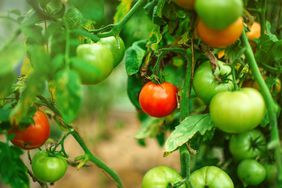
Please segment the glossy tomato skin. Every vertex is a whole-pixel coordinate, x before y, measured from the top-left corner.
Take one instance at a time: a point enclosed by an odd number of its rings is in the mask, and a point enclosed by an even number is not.
[[[215,95],[212,99],[209,107],[210,111],[211,118],[213,121],[216,127],[225,132],[230,133],[241,133],[252,129],[259,125],[262,120],[264,116],[266,111],[265,104],[264,100],[262,96],[256,89],[250,88],[242,88],[241,90],[237,91],[230,92],[230,91],[221,92]]]
[[[183,8],[187,10],[190,10],[194,8],[195,0],[174,0],[175,4],[179,5],[178,6]]]
[[[40,151],[36,153],[32,159],[32,169],[34,176],[38,179],[43,182],[49,182],[51,183],[56,181],[63,177],[65,175],[68,165],[65,159],[61,156],[53,156],[48,154],[48,152],[44,151]]]
[[[208,0],[210,1],[204,0],[196,0],[195,7],[195,9],[198,15],[205,24],[206,25],[210,28],[218,30],[221,30],[226,28],[238,19],[243,13],[243,4],[242,0]]]
[[[125,50],[125,46],[123,41],[120,37],[116,37],[113,36],[109,37],[108,37],[100,39],[99,43],[107,47],[111,52],[113,56],[114,62],[113,61],[113,66],[116,67],[122,60],[124,56]]]
[[[234,188],[234,185],[232,180],[226,172],[225,172],[221,169],[215,166],[206,166],[193,172],[190,177],[190,181],[192,186],[192,188],[203,188],[207,187],[212,188]]]
[[[22,130],[12,130],[8,133],[10,134],[14,134],[15,136],[12,141],[13,144],[23,149],[29,150],[30,149],[38,148],[43,145],[48,138],[49,138],[50,132],[50,127],[47,116],[46,116],[44,112],[40,111],[36,111],[36,112],[33,117],[34,122],[35,123]]]
[[[199,20],[197,24],[196,29],[198,35],[204,43],[205,43],[211,47],[218,48],[226,48],[226,47],[231,45],[237,41],[241,35],[243,30],[243,21],[242,17],[239,17],[238,19],[226,28],[221,30],[218,30],[210,28],[201,20]]]
[[[99,43],[95,43],[91,44],[82,44],[78,46],[76,50],[77,52],[77,59],[71,61],[71,68],[78,73],[80,77],[83,84],[96,84],[104,80],[109,76],[113,69],[114,65],[114,58],[112,53],[110,49],[105,45],[103,45]]]
[[[177,88],[172,84],[168,82],[165,82],[161,84],[156,84],[150,81],[143,86],[139,95],[139,102],[141,107],[144,112],[151,116],[156,117],[162,117],[166,116],[170,114],[176,109],[177,105]]]
[[[166,188],[170,185],[168,184],[173,184],[179,182],[183,180],[181,176],[179,175],[177,171],[173,169],[166,166],[160,166],[153,168],[148,171],[143,178],[141,188]],[[186,188],[186,186],[184,185],[182,185],[178,188]]]
[[[237,170],[237,174],[240,180],[245,183],[245,184],[254,186],[258,185],[263,182],[266,176],[266,172],[264,166],[255,160],[251,159],[245,159],[239,163]]]
[[[216,78],[212,69],[211,62],[207,61],[203,63],[196,69],[194,76],[193,83],[193,87],[197,96],[198,96],[208,105],[210,101],[214,95],[220,92],[225,91],[229,91],[233,89],[234,87],[232,80],[233,80],[232,75],[230,74],[226,79],[222,80]],[[227,65],[223,64],[223,62],[221,62],[223,67],[225,68],[229,68],[231,72],[231,68]]]
[[[264,152],[266,151],[266,141],[264,135],[258,130],[252,130],[250,131],[245,132],[238,134],[232,135],[232,136],[229,143],[229,150],[233,157],[237,160],[249,159],[253,159],[259,156]]]

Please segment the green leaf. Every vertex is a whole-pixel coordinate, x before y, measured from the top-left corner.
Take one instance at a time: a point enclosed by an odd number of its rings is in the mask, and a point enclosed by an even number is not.
[[[128,77],[127,88],[127,93],[130,100],[133,105],[138,109],[140,109],[140,105],[138,99],[139,94],[143,85],[141,78],[140,78],[136,75],[132,75],[134,76],[130,76]]]
[[[10,74],[15,71],[16,68],[20,62],[21,59],[23,59],[25,51],[24,46],[24,45],[20,43],[15,41],[15,42],[10,43],[2,49],[1,48],[0,55],[0,75],[3,75]]]
[[[197,115],[193,115],[189,116],[182,121],[175,129],[168,138],[165,144],[165,151],[167,152],[171,152],[175,150],[190,140],[197,133],[201,133],[199,134],[203,135],[207,132],[205,131],[211,130],[214,126],[209,115],[210,114],[201,114]]]
[[[1,74],[0,77],[0,97],[2,98],[6,96],[12,88],[12,86],[16,79],[16,74],[13,72],[9,72],[11,73]]]
[[[28,188],[29,186],[29,180],[27,172],[27,169],[20,157],[23,153],[20,149],[13,146],[10,146],[2,142],[0,142],[0,161],[6,161],[1,163],[0,170],[0,178],[2,183],[8,184],[13,188],[20,188],[18,187],[24,188]]]
[[[38,95],[44,92],[45,87],[46,75],[45,75],[40,72],[35,72],[34,70],[29,76],[26,81],[25,86],[23,90],[22,96],[20,98],[17,104],[13,109],[10,115],[10,120],[12,124],[14,124],[18,125],[21,120],[25,117],[35,101],[37,95]]]
[[[121,2],[118,7],[114,17],[114,23],[117,23],[128,13],[131,8],[131,6],[133,2],[133,0],[121,0]]]
[[[166,1],[167,0],[159,0],[157,5],[154,9],[153,14],[153,21],[155,24],[162,25],[165,23],[163,19],[162,20],[163,14],[163,9],[165,5]]]
[[[133,44],[130,48],[128,48],[125,54],[125,62],[127,74],[130,76],[135,74],[138,73],[143,61],[143,59],[146,53],[145,48],[146,50],[146,41],[142,40],[143,41],[138,41],[134,43]]]
[[[55,81],[55,97],[56,105],[61,114],[63,118],[67,123],[71,123],[77,116],[81,105],[82,91],[80,80],[78,74],[71,70],[62,70],[56,74]]]
[[[81,13],[82,13],[84,17],[88,19],[92,19],[98,21],[102,20],[104,17],[104,0],[84,0],[83,2],[80,0],[69,0],[68,3],[73,5],[78,9],[79,9]]]
[[[160,127],[164,122],[164,119],[155,118],[149,117],[144,121],[142,122],[141,127],[138,131],[136,135],[135,134],[135,138],[139,139],[143,139],[149,137],[156,137],[158,135]]]

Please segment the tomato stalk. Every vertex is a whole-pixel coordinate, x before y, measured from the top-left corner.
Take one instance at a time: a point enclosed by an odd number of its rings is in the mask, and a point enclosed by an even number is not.
[[[145,4],[146,0],[138,0],[130,10],[123,18],[122,20],[115,24],[111,24],[102,28],[95,30],[91,31],[94,33],[98,33],[97,36],[101,38],[103,38],[111,36],[116,36],[120,33],[124,26],[127,22],[138,10],[140,8]],[[104,31],[108,30],[109,29],[111,30],[107,32],[105,32],[102,31]],[[99,32],[104,32],[101,33]]]
[[[263,36],[265,31],[266,25],[266,14],[267,0],[262,0],[261,3],[261,10],[260,14],[261,26],[261,36]]]
[[[74,129],[71,129],[70,132],[71,134],[75,139],[84,151],[87,156],[91,162],[98,166],[98,167],[102,169],[110,175],[113,180],[117,183],[117,187],[119,188],[123,188],[123,186],[121,180],[115,171],[114,171],[110,168],[101,160],[94,156],[90,150],[88,148],[81,137],[80,136]]]
[[[282,185],[282,165],[281,148],[279,134],[277,119],[277,108],[275,103],[267,86],[260,72],[254,56],[253,52],[246,35],[245,31],[244,30],[242,35],[243,43],[245,45],[246,49],[245,53],[252,72],[254,76],[255,80],[258,84],[260,88],[260,90],[266,103],[271,129],[271,142],[269,145],[270,147],[275,149],[275,155],[276,163],[278,167],[279,171],[278,178],[279,184]]]

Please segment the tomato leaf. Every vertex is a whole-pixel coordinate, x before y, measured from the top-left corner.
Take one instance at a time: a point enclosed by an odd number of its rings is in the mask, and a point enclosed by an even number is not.
[[[205,131],[211,130],[214,126],[212,122],[209,114],[201,114],[197,115],[193,115],[189,116],[182,121],[175,129],[168,138],[165,144],[165,151],[167,152],[171,152],[175,150],[182,145],[189,141],[196,133],[201,133],[199,134],[203,135],[207,132]]]
[[[0,168],[0,178],[3,183],[8,184],[13,188],[17,188],[21,187],[24,188],[28,188],[29,186],[29,179],[27,173],[27,169],[20,157],[23,153],[19,148],[12,146],[10,146],[2,142],[0,142],[0,161],[5,161],[4,163],[2,162]]]
[[[146,50],[145,52],[146,46],[146,41],[145,40],[141,40],[134,43],[133,44],[130,48],[128,48],[125,54],[125,62],[127,74],[130,76],[134,74],[138,73],[139,70],[142,64],[144,56],[145,56]]]
[[[128,77],[127,88],[127,93],[129,98],[131,102],[137,109],[141,109],[140,106],[138,98],[140,92],[143,85],[142,80],[141,82],[141,78],[140,78],[135,75],[131,76]]]
[[[138,131],[136,135],[135,134],[135,138],[139,139],[143,139],[149,137],[156,137],[159,131],[160,127],[164,122],[164,120],[162,119],[149,117],[149,118],[142,122],[141,127]]]
[[[10,90],[11,92],[11,87],[14,82],[15,82],[16,78],[16,74],[12,72],[9,73],[0,75],[0,96],[1,98],[6,96],[9,92]]]
[[[76,72],[69,70],[62,70],[56,74],[55,81],[55,96],[56,106],[60,112],[63,118],[67,123],[71,123],[77,116],[80,109],[82,94],[82,90],[80,81],[79,77]]]
[[[123,17],[127,14],[130,9],[133,2],[133,0],[121,0],[121,2],[118,7],[114,17],[114,23],[118,23],[119,21],[123,19]]]

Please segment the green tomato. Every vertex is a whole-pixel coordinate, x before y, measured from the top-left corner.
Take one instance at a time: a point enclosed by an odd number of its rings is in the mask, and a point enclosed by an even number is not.
[[[221,169],[215,166],[206,166],[193,172],[190,177],[190,182],[192,186],[192,188],[207,188],[205,187],[214,188],[234,188],[234,185],[232,179],[230,178],[228,174]]]
[[[270,183],[275,183],[277,178],[278,172],[277,166],[273,164],[264,164],[264,167],[266,171],[266,176],[265,180]]]
[[[112,37],[108,37],[100,39],[99,43],[100,43],[108,48],[112,53],[114,59],[114,63],[113,64],[115,68],[122,60],[124,56],[125,50],[125,48],[123,40],[119,37],[115,38],[117,37],[110,36]]]
[[[251,159],[246,159],[242,161],[241,161],[237,169],[237,174],[240,180],[245,184],[254,186],[258,185],[263,182],[266,176],[266,172],[264,166],[255,160]]]
[[[241,160],[246,159],[255,158],[259,156],[264,152],[266,151],[266,141],[264,136],[260,131],[256,130],[252,130],[250,131],[244,132],[240,134],[232,135],[232,136],[229,143],[229,150],[234,158],[237,160]]]
[[[153,168],[148,171],[143,178],[142,183],[142,188],[166,188],[170,185],[174,184],[183,180],[181,176],[179,175],[177,171],[171,168],[164,166],[159,166],[154,168]],[[179,187],[180,188],[186,188],[186,186],[184,184]]]
[[[99,43],[95,43],[91,44],[82,44],[77,47],[77,58],[72,60],[71,63],[71,68],[76,71],[79,75],[83,84],[96,84],[104,80],[109,76],[113,69],[114,63],[113,65],[114,61],[113,55],[110,49],[106,46]]]
[[[193,87],[197,96],[198,96],[207,104],[208,104],[214,95],[220,92],[232,90],[234,86],[232,80],[231,69],[232,68],[220,61],[217,62],[217,67],[214,72],[212,69],[211,62],[207,61],[203,63],[196,69],[194,76],[193,83]]]
[[[220,30],[224,29],[230,25],[238,19],[243,13],[243,4],[242,0],[196,0],[195,7],[195,9],[198,15],[205,24],[210,28]]]
[[[44,151],[40,151],[36,153],[32,159],[32,169],[34,176],[38,179],[43,182],[49,182],[51,183],[56,181],[63,177],[65,175],[68,165],[65,159],[61,156],[52,156],[47,153],[49,152]]]
[[[230,133],[241,133],[252,129],[259,125],[262,120],[264,116],[266,111],[265,104],[264,100],[262,96],[256,89],[250,88],[242,88],[241,90],[237,91],[230,92],[230,91],[221,92],[215,95],[212,99],[209,107],[210,111],[211,118],[213,121],[216,127],[225,132]]]

